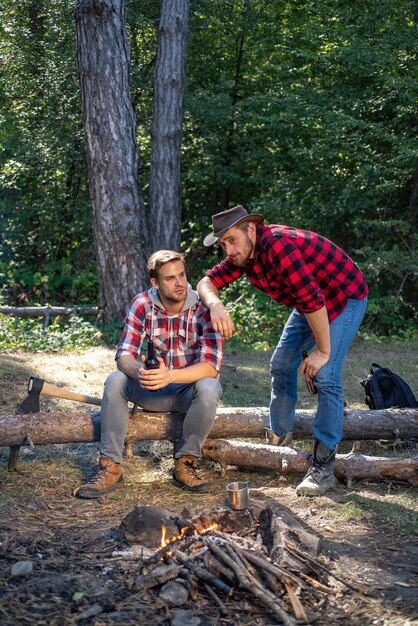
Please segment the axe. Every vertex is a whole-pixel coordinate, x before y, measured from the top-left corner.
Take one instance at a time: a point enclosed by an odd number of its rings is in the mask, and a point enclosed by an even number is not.
[[[99,406],[101,405],[101,400],[102,399],[68,391],[38,378],[31,376],[28,383],[28,394],[17,408],[17,413],[23,414],[36,413],[40,411],[40,394],[43,393],[45,395],[82,402]],[[10,450],[8,466],[8,471],[16,471],[20,448],[20,445],[10,446]]]
[[[101,405],[101,399],[99,398],[68,391],[62,388],[38,378],[31,376],[28,383],[28,395],[17,408],[17,412],[23,414],[39,412],[40,410],[40,394],[82,402],[99,406]]]

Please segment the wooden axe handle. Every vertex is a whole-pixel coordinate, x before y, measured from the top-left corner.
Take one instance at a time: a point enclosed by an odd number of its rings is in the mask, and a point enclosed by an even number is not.
[[[102,399],[68,391],[62,388],[50,383],[43,381],[41,393],[49,396],[72,400],[82,402],[99,406],[101,405],[101,400]],[[33,384],[34,379],[32,377],[29,383],[29,391],[31,391],[31,382]]]

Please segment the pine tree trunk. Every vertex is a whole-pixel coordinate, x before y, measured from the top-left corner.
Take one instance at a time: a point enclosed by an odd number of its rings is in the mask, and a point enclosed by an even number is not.
[[[148,286],[146,270],[147,246],[147,234],[143,204],[137,183],[138,159],[136,141],[136,122],[130,96],[129,68],[130,64],[130,52],[126,36],[126,14],[124,0],[76,0],[75,14],[77,34],[77,50],[83,109],[90,192],[92,204],[94,238],[100,289],[100,299],[105,321],[122,320],[133,296]]]
[[[183,101],[188,33],[189,0],[162,0],[158,42],[157,60],[154,81],[154,105],[153,120],[151,132],[152,142],[150,181],[150,213],[152,225],[152,250],[165,249],[179,249],[180,241],[181,207],[180,168],[180,153],[182,138]]]
[[[58,411],[49,413],[41,412],[24,414],[18,413],[0,416],[0,446],[23,445],[28,438],[35,444],[67,443],[97,441],[100,437],[100,414]],[[351,410],[345,418],[343,440],[385,439],[390,440],[397,438],[405,441],[418,439],[418,409],[388,409],[380,411],[371,411]],[[223,407],[217,409],[217,415],[209,436],[211,438],[264,438],[264,419],[269,410],[255,407]],[[167,439],[174,442],[182,437],[183,416],[174,413],[158,412],[149,412],[137,410],[132,413],[128,424],[127,441],[152,440]],[[296,439],[312,438],[313,417],[314,411],[297,411],[294,433]]]

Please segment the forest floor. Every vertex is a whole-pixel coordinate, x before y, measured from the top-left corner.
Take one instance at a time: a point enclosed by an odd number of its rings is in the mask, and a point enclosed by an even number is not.
[[[21,448],[17,472],[7,472],[8,448],[0,448],[0,623],[5,626],[32,624],[41,625],[176,624],[176,610],[134,590],[135,564],[109,558],[113,550],[128,547],[118,532],[120,521],[139,504],[163,506],[180,514],[185,508],[192,514],[224,505],[226,484],[236,479],[249,480],[257,496],[290,511],[309,529],[321,537],[322,544],[321,557],[330,569],[345,580],[372,591],[372,597],[343,588],[318,606],[315,624],[404,626],[418,623],[418,489],[407,483],[361,481],[348,488],[340,482],[335,490],[315,499],[297,497],[294,490],[301,477],[296,475],[282,476],[275,472],[243,472],[231,466],[223,477],[215,463],[202,462],[203,473],[215,483],[213,493],[205,495],[191,494],[178,489],[171,483],[172,451],[168,442],[144,442],[134,445],[134,459],[124,463],[125,488],[99,501],[79,500],[72,495],[74,488],[90,475],[97,461],[98,444],[63,444]],[[8,353],[0,355],[0,414],[11,415],[25,395],[29,376],[34,375],[73,391],[100,396],[105,378],[114,369],[113,350],[95,347],[80,354]],[[413,389],[417,376],[417,344],[373,343],[357,341],[347,361],[344,376],[346,399],[350,408],[365,408],[363,390],[359,382],[366,375],[373,361],[390,368],[404,377]],[[224,406],[267,406],[269,397],[268,353],[235,351],[229,347],[222,376]],[[215,606],[202,596],[192,607],[183,623],[204,626],[238,624],[251,626],[277,623],[269,612],[237,591],[226,603],[231,615],[222,618]],[[418,454],[416,442],[403,442],[394,446],[393,442],[378,441],[362,443],[361,452],[381,456],[397,454],[414,457]],[[86,405],[44,397],[41,408],[45,411],[69,410],[86,412]],[[19,560],[31,561],[33,569],[30,575],[12,577],[11,568]],[[300,408],[313,408],[313,401],[300,383]],[[341,450],[348,451],[351,445],[346,441]]]

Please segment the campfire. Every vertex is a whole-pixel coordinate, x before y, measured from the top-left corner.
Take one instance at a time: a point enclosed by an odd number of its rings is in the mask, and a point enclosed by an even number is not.
[[[139,506],[125,517],[120,528],[125,537],[133,546],[134,550],[115,554],[140,560],[139,576],[134,580],[134,591],[150,594],[170,607],[186,606],[190,603],[196,603],[203,593],[207,601],[215,605],[222,617],[232,619],[234,596],[244,593],[247,600],[256,605],[262,605],[275,621],[289,626],[298,623],[312,623],[318,616],[318,610],[343,589],[365,594],[365,589],[336,575],[319,557],[320,540],[285,509],[277,513],[270,508],[253,505],[242,511],[232,511],[228,509],[206,510],[191,519],[157,507]]]
[[[189,526],[182,528],[180,534],[172,538],[167,539],[167,530],[164,524],[162,525],[161,544],[161,548],[164,548],[168,546],[172,543],[181,540],[186,536],[191,534],[195,536],[199,534],[196,528]],[[218,528],[218,524],[213,524],[207,528],[202,530],[200,534],[202,535],[207,533]]]

